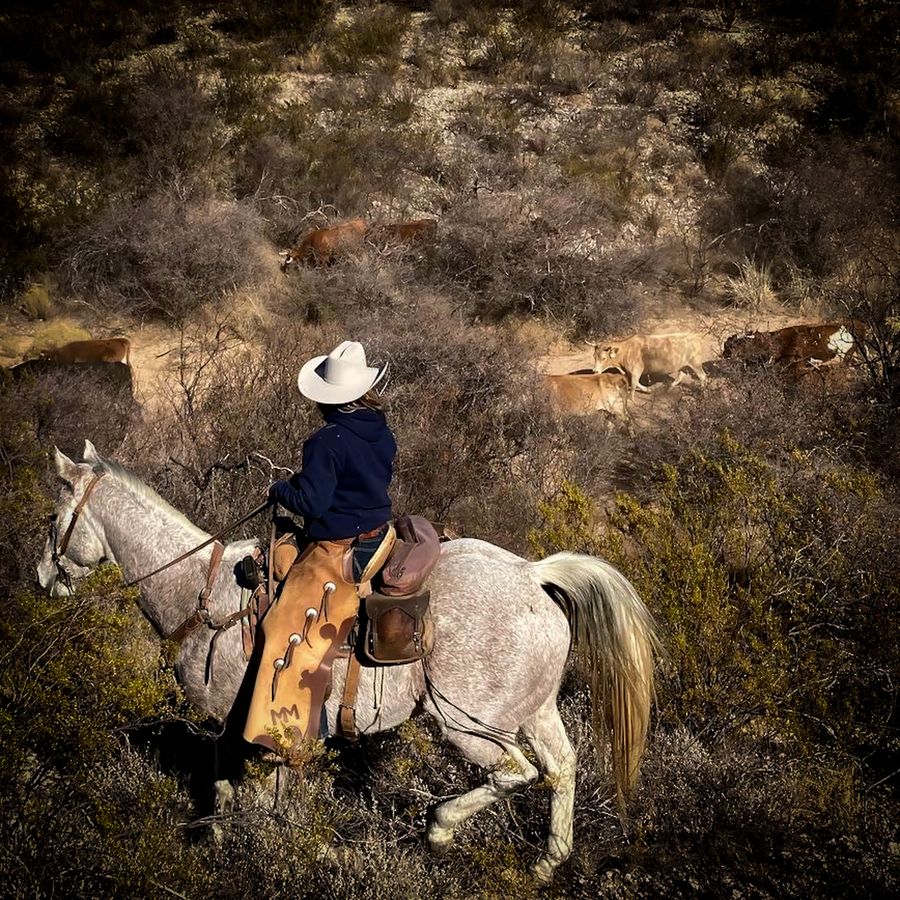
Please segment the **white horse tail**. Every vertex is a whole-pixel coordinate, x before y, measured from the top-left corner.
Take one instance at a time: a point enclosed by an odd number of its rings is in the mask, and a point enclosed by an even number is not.
[[[595,742],[602,756],[606,732],[610,733],[613,770],[620,810],[624,818],[625,798],[636,782],[646,742],[652,702],[654,654],[659,648],[652,616],[629,581],[612,565],[599,558],[573,553],[559,553],[529,565],[547,590],[555,588],[563,595],[556,598],[566,613],[572,632],[574,649],[581,659],[590,681]]]

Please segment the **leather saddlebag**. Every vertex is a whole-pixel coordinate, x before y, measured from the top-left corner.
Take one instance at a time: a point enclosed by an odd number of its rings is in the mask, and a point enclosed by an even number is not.
[[[396,664],[414,662],[426,656],[431,646],[431,618],[429,612],[430,593],[426,591],[420,595],[405,597],[394,597],[375,592],[365,598],[366,624],[362,647],[366,657],[372,662],[380,665],[392,663]]]
[[[420,516],[403,516],[395,522],[397,539],[389,559],[381,573],[381,592],[388,596],[407,596],[415,593],[433,569],[440,554],[440,540],[436,531],[428,520]]]

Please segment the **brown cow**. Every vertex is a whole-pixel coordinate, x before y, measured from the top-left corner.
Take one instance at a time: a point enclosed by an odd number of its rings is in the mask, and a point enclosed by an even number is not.
[[[399,244],[407,246],[412,246],[433,241],[437,232],[437,221],[433,219],[420,219],[394,223],[387,223],[373,226],[369,229],[368,236],[369,240],[379,245]]]
[[[707,377],[703,369],[703,350],[701,337],[687,332],[655,335],[636,335],[621,341],[594,344],[594,371],[601,373],[613,368],[619,368],[629,380],[632,401],[636,390],[649,393],[649,389],[639,382],[643,374],[661,373],[670,375],[674,379],[673,386],[679,384],[684,376],[684,369],[689,368],[703,384]]]
[[[40,354],[40,359],[64,363],[123,363],[130,367],[130,341],[122,336],[117,338],[74,341],[58,347],[46,350]]]
[[[754,332],[729,337],[724,344],[723,356],[728,359],[735,359],[752,364],[778,363],[783,364],[794,364],[812,360],[822,362],[837,358],[846,362],[856,350],[856,342],[848,322],[831,322],[821,324],[789,326],[772,332]]]
[[[281,266],[282,273],[292,266],[310,265],[319,266],[331,264],[339,257],[360,244],[367,233],[367,225],[361,217],[340,224],[313,230],[305,235],[297,246],[285,253]]]
[[[628,418],[627,402],[628,390],[626,378],[618,373],[572,373],[543,376],[555,405],[563,411],[576,414],[588,414],[599,411],[605,412],[611,417],[626,423]]]

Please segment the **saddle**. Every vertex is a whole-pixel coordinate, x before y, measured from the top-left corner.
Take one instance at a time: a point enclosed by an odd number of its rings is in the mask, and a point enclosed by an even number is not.
[[[339,725],[346,737],[355,737],[355,703],[360,665],[387,665],[411,663],[423,658],[431,650],[432,630],[428,608],[430,593],[420,587],[433,568],[440,553],[440,539],[431,524],[423,517],[402,517],[388,532],[356,584],[352,574],[352,541],[319,541],[302,552],[289,538],[277,541],[270,564],[276,577],[283,580],[268,611],[260,617],[261,653],[258,648],[259,671],[244,732],[246,739],[278,751],[277,743],[292,743],[318,735],[322,707],[330,691],[332,662],[338,656],[350,656]],[[365,599],[365,610],[360,616],[359,599]],[[259,642],[257,632],[250,644]],[[351,631],[362,638],[354,640]],[[380,589],[373,590],[373,579]]]

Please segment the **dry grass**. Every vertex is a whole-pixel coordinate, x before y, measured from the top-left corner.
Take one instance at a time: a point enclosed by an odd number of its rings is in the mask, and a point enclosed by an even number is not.
[[[738,264],[738,276],[727,279],[728,290],[734,304],[739,307],[750,309],[756,312],[773,309],[777,301],[777,297],[773,287],[771,270],[769,265],[746,258]]]

